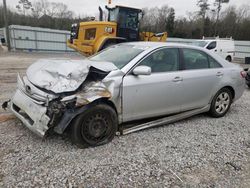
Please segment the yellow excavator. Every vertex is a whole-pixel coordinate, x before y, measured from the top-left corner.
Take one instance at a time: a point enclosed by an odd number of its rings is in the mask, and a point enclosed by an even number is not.
[[[136,8],[121,6],[115,6],[111,7],[111,0],[109,0],[109,5],[105,7],[108,11],[108,16],[107,21],[103,21],[103,10],[99,7],[100,16],[99,17],[99,21],[91,21],[83,22],[72,24],[70,38],[67,42],[68,47],[72,48],[81,53],[88,56],[96,53],[112,45],[124,42],[137,41],[156,41],[165,42],[167,39],[167,32],[160,33],[156,34],[151,32],[139,32],[139,18],[142,17],[142,10]]]

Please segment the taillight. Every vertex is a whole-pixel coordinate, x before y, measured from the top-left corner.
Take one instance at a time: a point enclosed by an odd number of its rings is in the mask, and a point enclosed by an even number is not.
[[[240,74],[242,78],[246,78],[247,74],[246,71],[241,71]]]

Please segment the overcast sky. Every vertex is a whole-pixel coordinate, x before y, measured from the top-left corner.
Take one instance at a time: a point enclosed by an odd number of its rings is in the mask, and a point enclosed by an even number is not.
[[[166,5],[170,6],[174,8],[176,12],[176,16],[185,16],[185,14],[189,11],[194,11],[198,10],[196,4],[197,0],[112,0],[113,5],[114,4],[131,6],[139,8],[149,7],[153,7],[157,6]],[[89,15],[91,16],[98,12],[98,6],[100,5],[103,7],[107,4],[108,0],[48,0],[51,2],[61,2],[67,4],[70,10],[72,10],[75,14],[76,15]],[[230,0],[229,4],[224,6],[224,9],[225,8],[230,5],[234,5],[238,6],[245,5],[250,5],[250,0]],[[13,8],[17,5],[18,1],[19,0],[7,0],[8,7],[9,6]],[[210,0],[211,5],[214,1],[215,0]],[[1,4],[3,0],[0,0]]]

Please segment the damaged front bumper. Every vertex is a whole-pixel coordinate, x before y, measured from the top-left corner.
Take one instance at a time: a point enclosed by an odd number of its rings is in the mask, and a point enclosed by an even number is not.
[[[53,129],[57,134],[63,134],[64,131],[73,119],[75,117],[82,112],[87,109],[89,104],[102,98],[107,99],[111,98],[111,94],[104,85],[100,82],[90,82],[84,86],[81,90],[76,92],[69,95],[61,94],[54,94],[46,92],[35,86],[24,76],[22,80],[18,74],[17,81],[17,89],[14,95],[11,100],[3,104],[3,108],[5,108],[7,103],[9,108],[14,114],[17,118],[21,120],[26,127],[39,136],[44,137],[49,129]]]
[[[21,120],[26,127],[36,134],[41,137],[45,137],[44,136],[46,132],[49,128],[48,126],[50,119],[46,114],[47,108],[40,105],[35,102],[21,91],[18,88],[12,99],[10,102],[10,107],[11,111],[15,114],[17,118]]]
[[[31,85],[33,84],[28,83],[27,84],[28,80],[22,80],[18,74],[17,81],[17,89],[14,95],[11,100],[10,100],[8,105],[10,110],[12,111],[17,118],[21,120],[26,127],[36,134],[41,137],[44,137],[46,132],[49,128],[48,126],[51,118],[46,115],[47,110],[46,103],[48,103],[49,99],[41,95],[33,93],[32,94],[31,91],[35,87]],[[26,93],[31,92],[29,94]]]

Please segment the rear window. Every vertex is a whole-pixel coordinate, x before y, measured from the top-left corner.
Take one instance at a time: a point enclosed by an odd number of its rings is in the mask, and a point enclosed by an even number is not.
[[[116,67],[120,69],[122,68],[138,55],[144,51],[144,49],[143,48],[139,48],[133,45],[115,45],[104,50],[96,55],[91,57],[90,60],[95,61],[101,61],[112,62]]]
[[[222,66],[222,65],[218,63],[215,59],[209,56],[208,56],[210,67],[211,68],[221,68]]]

